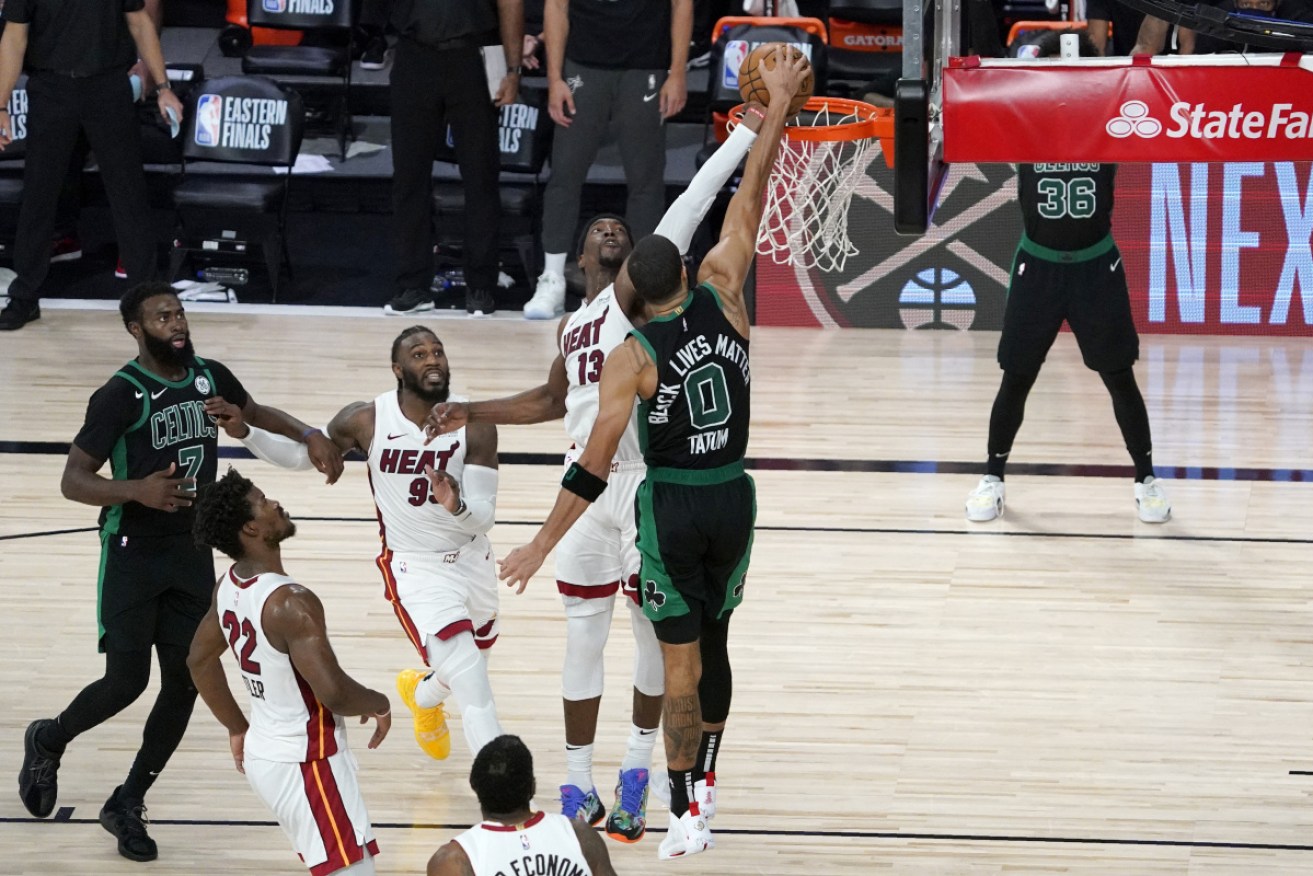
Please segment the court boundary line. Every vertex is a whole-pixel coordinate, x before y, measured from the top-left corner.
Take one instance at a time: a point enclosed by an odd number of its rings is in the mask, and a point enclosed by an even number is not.
[[[746,457],[745,468],[756,471],[980,475],[984,464],[976,461],[894,460],[813,458]],[[1250,482],[1313,483],[1313,469],[1209,466],[1178,466],[1155,464],[1155,470],[1162,479]],[[1011,462],[1008,467],[1012,476],[1118,478],[1133,478],[1135,469],[1131,465]],[[35,455],[66,455],[71,447],[68,442],[0,440],[0,454]],[[562,466],[563,453],[499,452],[499,465]],[[255,459],[245,447],[224,446],[219,448],[218,457],[233,459]],[[352,462],[363,462],[365,458],[353,450],[345,459]]]
[[[1294,538],[1253,536],[1149,535],[1134,533],[1102,533],[1046,532],[989,529],[951,530],[887,527],[844,527],[760,525],[754,526],[757,532],[782,532],[866,535],[905,535],[1036,538],[1110,540],[1293,545],[1313,545],[1313,538]],[[0,542],[68,534],[97,532],[98,526],[82,527],[0,535]],[[303,522],[331,522],[377,524],[377,517],[305,516],[298,515],[296,519]],[[496,520],[494,525],[538,527],[545,521],[511,520]]]
[[[1185,840],[1115,837],[1043,836],[880,831],[722,829],[716,829],[715,834],[729,836],[834,839],[902,840],[924,842],[958,842],[1035,844],[1086,845],[1313,852],[1313,845],[1232,841]],[[239,819],[152,819],[151,826],[218,827],[280,827],[276,821]],[[371,825],[376,830],[424,830],[465,831],[470,824],[376,822]],[[100,825],[95,818],[40,819],[30,817],[0,817],[0,824],[45,824]],[[650,826],[648,833],[666,833],[665,829]]]

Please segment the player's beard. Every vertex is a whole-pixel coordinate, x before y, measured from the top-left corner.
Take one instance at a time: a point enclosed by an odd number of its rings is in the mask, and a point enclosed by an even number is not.
[[[177,350],[173,347],[170,339],[161,339],[143,331],[143,339],[146,349],[150,356],[163,365],[174,367],[184,367],[190,364],[194,357],[194,348],[189,335],[183,348]]]
[[[618,273],[629,253],[624,246],[620,246],[615,249],[614,255],[606,255],[606,249],[601,249],[598,254],[597,262],[599,267],[604,270],[613,274]]]
[[[431,405],[439,404],[448,400],[450,387],[450,374],[439,389],[427,389],[420,382],[420,378],[408,371],[402,371],[402,385],[405,390]]]
[[[286,528],[281,531],[273,533],[265,538],[266,546],[272,549],[277,547],[284,541],[294,536],[297,530],[294,522],[288,519],[286,523]]]

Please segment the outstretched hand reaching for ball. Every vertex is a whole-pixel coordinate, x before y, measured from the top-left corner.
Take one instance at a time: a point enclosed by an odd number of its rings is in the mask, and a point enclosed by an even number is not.
[[[770,105],[788,106],[794,95],[798,94],[811,70],[810,63],[802,52],[786,44],[779,44],[774,52],[773,63],[760,65],[760,77],[765,84],[770,95]]]

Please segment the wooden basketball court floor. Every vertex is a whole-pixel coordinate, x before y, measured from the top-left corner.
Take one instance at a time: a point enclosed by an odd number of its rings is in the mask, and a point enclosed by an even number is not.
[[[746,601],[732,623],[735,696],[723,754],[716,851],[684,862],[655,861],[665,817],[654,801],[651,836],[635,846],[608,845],[619,873],[790,874],[1313,874],[1313,539],[1313,349],[1308,340],[1146,336],[1138,369],[1175,518],[1158,528],[1136,521],[1126,456],[1102,384],[1082,367],[1072,338],[1061,337],[1035,390],[1013,456],[1007,517],[988,525],[967,524],[961,503],[976,481],[996,379],[995,334],[759,329],[753,335],[753,459],[761,512]],[[50,309],[44,319],[0,343],[0,614],[0,760],[9,790],[0,793],[0,874],[305,873],[229,758],[224,733],[200,703],[186,740],[148,799],[161,858],[148,866],[119,859],[95,815],[129,765],[154,689],[123,715],[74,742],[63,762],[58,816],[42,824],[29,819],[14,793],[24,726],[58,711],[102,666],[95,649],[96,511],[59,497],[64,448],[80,424],[87,396],[136,350],[112,311]],[[417,663],[386,602],[373,563],[377,532],[361,462],[350,463],[339,485],[239,458],[236,463],[299,519],[301,533],[285,546],[289,571],[322,596],[340,660],[360,680],[391,693],[395,671]],[[343,404],[388,390],[390,340],[411,321],[323,316],[285,309],[232,313],[191,307],[197,352],[229,363],[256,397],[321,425]],[[364,750],[365,731],[352,724],[362,782],[382,851],[379,873],[419,873],[433,850],[477,817],[462,734],[448,762],[423,757],[403,715],[380,750]],[[536,754],[540,805],[551,806],[564,770],[559,690],[564,628],[549,564],[524,596],[502,595],[503,635],[492,656],[493,683],[504,728],[524,737]],[[479,321],[426,317],[447,344],[457,391],[480,398],[536,385],[553,357],[552,326],[509,318]],[[529,538],[553,501],[564,443],[560,424],[501,429],[502,477],[494,544],[500,554]],[[614,625],[594,772],[605,799],[628,732],[630,636],[623,616]]]

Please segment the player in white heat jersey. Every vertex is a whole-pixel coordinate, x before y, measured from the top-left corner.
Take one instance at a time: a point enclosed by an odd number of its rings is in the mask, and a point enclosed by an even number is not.
[[[484,820],[440,848],[429,861],[427,876],[508,876],[513,873],[557,874],[561,876],[615,876],[604,842],[582,821],[530,809],[535,789],[532,755],[519,737],[506,735],[491,741],[477,756],[470,772],[470,784],[478,798]]]
[[[398,691],[414,715],[417,742],[434,758],[446,758],[451,748],[442,703],[454,693],[471,755],[501,733],[487,672],[486,653],[498,636],[498,594],[492,549],[486,534],[494,523],[497,483],[497,435],[495,426],[478,423],[426,444],[422,425],[432,406],[449,398],[450,370],[443,345],[430,329],[417,325],[403,331],[392,344],[392,368],[398,387],[372,401],[349,404],[329,423],[329,437],[345,451],[355,449],[367,455],[370,484],[379,518],[382,550],[376,561],[384,580],[386,594],[406,634],[430,670],[404,670],[398,677]]]
[[[606,813],[592,779],[592,754],[604,680],[603,657],[617,591],[625,594],[636,642],[631,733],[627,752],[620,765],[615,803],[605,825],[609,836],[621,842],[635,842],[643,836],[652,749],[659,724],[663,684],[660,646],[640,607],[636,580],[640,562],[635,544],[634,495],[646,472],[633,420],[615,454],[609,488],[564,537],[557,552],[556,577],[567,615],[567,645],[562,681],[565,721],[567,776],[561,787],[562,814],[597,824]],[[437,404],[427,424],[431,436],[480,424],[531,424],[564,417],[566,429],[574,444],[565,457],[567,470],[587,443],[598,412],[598,382],[606,355],[622,342],[644,310],[627,278],[616,278],[634,243],[621,217],[605,214],[590,219],[579,242],[577,259],[586,281],[584,305],[558,325],[558,352],[544,385],[504,399]],[[761,120],[755,113],[745,113],[745,122],[705,164],[656,229],[686,252],[696,229],[722,187],[751,146]]]
[[[196,541],[227,553],[235,561],[219,580],[209,613],[201,620],[187,661],[198,693],[228,731],[235,764],[277,819],[313,876],[374,874],[373,857],[379,854],[356,777],[357,764],[347,745],[343,716],[374,716],[378,725],[368,747],[376,748],[390,729],[388,697],[359,684],[341,669],[328,641],[322,605],[314,594],[286,574],[279,544],[296,532],[288,513],[232,468],[223,478],[201,490],[196,507]],[[249,723],[230,691],[220,657],[231,648],[250,698]]]
[[[375,562],[384,579],[385,593],[406,635],[432,671],[406,670],[398,676],[398,691],[413,713],[417,743],[430,756],[441,760],[450,754],[450,739],[442,703],[453,693],[460,708],[464,732],[472,754],[501,733],[484,657],[498,636],[498,591],[492,550],[486,534],[494,523],[497,483],[497,435],[495,425],[475,424],[428,443],[422,426],[432,406],[449,398],[450,369],[441,340],[427,327],[411,326],[392,343],[391,363],[398,387],[371,400],[348,404],[328,425],[329,438],[344,452],[356,450],[367,456],[370,484],[379,520],[382,549]],[[303,444],[246,427],[234,405],[214,413],[221,426],[264,460],[283,467],[302,468],[310,464]]]

